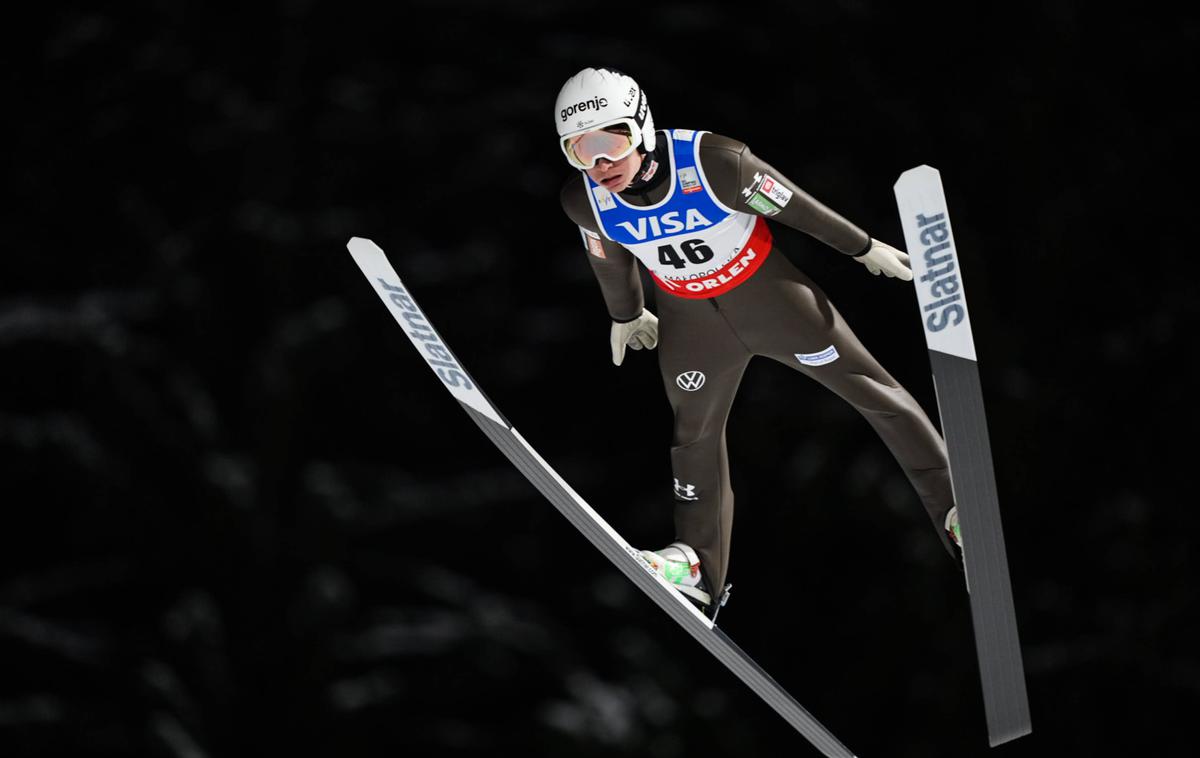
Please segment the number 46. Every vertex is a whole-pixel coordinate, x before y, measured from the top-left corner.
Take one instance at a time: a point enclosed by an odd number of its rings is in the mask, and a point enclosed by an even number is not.
[[[704,263],[713,258],[713,252],[708,246],[704,245],[702,238],[680,242],[680,249],[687,260],[694,264]],[[660,262],[665,265],[670,265],[676,268],[684,268],[687,264],[675,249],[670,245],[661,245],[658,249]]]

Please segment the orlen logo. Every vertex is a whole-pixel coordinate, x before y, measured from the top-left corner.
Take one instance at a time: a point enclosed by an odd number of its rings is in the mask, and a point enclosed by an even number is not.
[[[570,105],[560,111],[560,118],[564,122],[572,115],[578,112],[589,110],[599,110],[608,106],[608,101],[605,97],[596,96],[591,99]]]

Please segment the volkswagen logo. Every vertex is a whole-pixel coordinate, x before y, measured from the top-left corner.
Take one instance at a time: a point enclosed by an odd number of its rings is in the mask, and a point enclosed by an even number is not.
[[[686,391],[695,391],[700,389],[705,383],[705,375],[700,371],[688,371],[682,373],[677,376],[676,381],[677,385],[682,389]]]

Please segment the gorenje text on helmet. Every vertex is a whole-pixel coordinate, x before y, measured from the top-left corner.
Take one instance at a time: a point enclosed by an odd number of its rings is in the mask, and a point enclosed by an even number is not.
[[[561,120],[566,121],[569,116],[580,111],[593,109],[598,110],[608,106],[608,102],[607,98],[596,96],[589,100],[573,104],[561,110]]]

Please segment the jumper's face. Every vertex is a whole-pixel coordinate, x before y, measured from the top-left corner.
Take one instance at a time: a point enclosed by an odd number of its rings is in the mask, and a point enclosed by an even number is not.
[[[563,148],[569,162],[586,172],[591,179],[612,192],[621,192],[633,182],[642,164],[642,155],[637,151],[636,124],[630,120],[624,120],[564,139]]]
[[[641,168],[642,162],[642,155],[636,150],[619,160],[613,161],[603,158],[597,159],[596,165],[586,171],[591,179],[612,192],[618,193],[624,190],[633,182]]]

